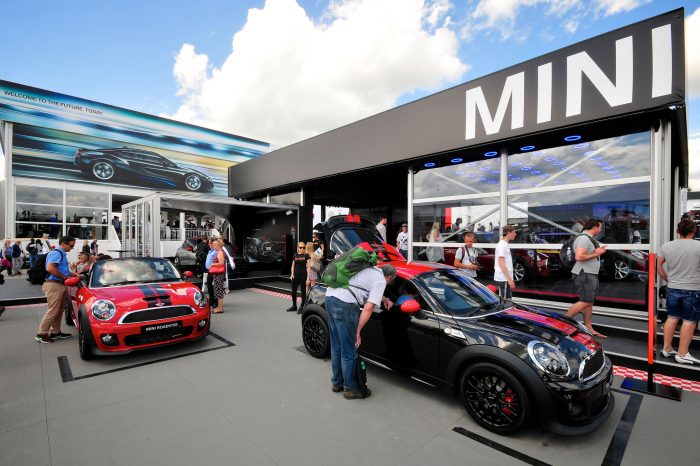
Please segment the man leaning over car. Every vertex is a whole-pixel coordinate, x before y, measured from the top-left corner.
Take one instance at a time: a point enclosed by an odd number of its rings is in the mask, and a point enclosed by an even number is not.
[[[337,393],[344,390],[344,398],[351,400],[365,397],[359,390],[358,383],[355,379],[355,367],[357,356],[357,350],[361,343],[361,331],[370,318],[376,306],[380,306],[387,283],[391,282],[396,277],[396,269],[392,266],[387,264],[380,267],[373,267],[362,270],[352,277],[349,282],[349,289],[343,288],[327,288],[325,303],[328,314],[332,367],[332,391]],[[370,396],[372,392],[368,389],[366,396]],[[358,305],[363,308],[358,313]]]
[[[40,323],[35,340],[41,343],[50,343],[57,339],[70,338],[71,334],[61,332],[61,322],[62,312],[64,308],[66,288],[64,281],[72,275],[67,257],[67,253],[72,250],[75,245],[75,237],[64,236],[59,239],[59,247],[52,250],[46,258],[46,270],[48,274],[46,280],[42,285],[42,289],[46,296],[48,308]]]

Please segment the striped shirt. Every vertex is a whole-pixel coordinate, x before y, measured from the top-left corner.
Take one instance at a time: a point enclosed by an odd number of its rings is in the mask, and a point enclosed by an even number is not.
[[[334,297],[346,303],[356,303],[363,306],[367,301],[379,306],[386,287],[386,282],[383,272],[379,269],[375,267],[362,270],[352,277],[349,282],[349,289],[343,288],[327,288],[326,297]]]

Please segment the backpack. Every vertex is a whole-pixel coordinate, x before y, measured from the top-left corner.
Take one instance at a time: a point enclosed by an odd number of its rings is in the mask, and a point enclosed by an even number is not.
[[[332,288],[348,288],[350,279],[362,270],[373,267],[377,264],[377,255],[373,252],[371,253],[359,246],[355,246],[354,248],[340,255],[329,264],[327,265],[322,274],[321,281]]]
[[[591,236],[584,233],[580,233],[579,235],[573,236],[564,242],[561,249],[559,254],[562,264],[567,267],[573,267],[576,262],[574,246],[576,239],[580,236],[584,235],[588,237],[591,241],[595,249],[599,247],[599,243],[593,238]]]
[[[41,254],[43,255],[38,255],[32,268],[28,272],[28,277],[27,279],[31,284],[40,285],[44,283],[48,274],[46,270],[46,261],[48,254]]]

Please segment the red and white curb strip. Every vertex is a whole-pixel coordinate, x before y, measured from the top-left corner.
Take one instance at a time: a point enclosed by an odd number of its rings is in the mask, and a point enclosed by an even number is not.
[[[684,390],[700,393],[700,382],[692,381],[685,379],[663,375],[655,374],[654,381],[660,384],[680,388]],[[613,374],[624,378],[628,377],[646,381],[647,377],[646,371],[639,370],[628,368],[621,366],[613,366]],[[276,297],[286,299],[291,301],[291,296],[287,294],[256,288],[248,288],[249,291]]]

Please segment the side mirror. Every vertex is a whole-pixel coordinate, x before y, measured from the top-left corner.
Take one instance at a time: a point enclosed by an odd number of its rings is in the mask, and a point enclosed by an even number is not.
[[[74,287],[78,285],[80,281],[80,278],[77,276],[74,276],[67,278],[64,282],[65,285],[70,287]]]
[[[492,293],[497,294],[498,294],[498,289],[495,285],[491,284],[490,283],[487,287]]]
[[[415,313],[421,310],[420,305],[417,301],[413,299],[409,299],[402,303],[400,309],[402,313],[411,314]]]
[[[184,277],[187,279],[192,277],[193,276],[193,272],[189,270],[188,270],[184,272]]]

